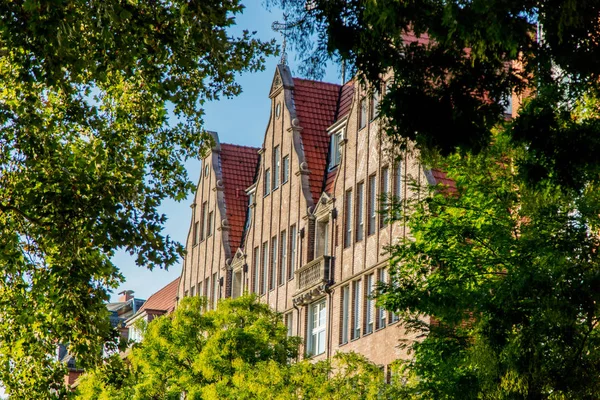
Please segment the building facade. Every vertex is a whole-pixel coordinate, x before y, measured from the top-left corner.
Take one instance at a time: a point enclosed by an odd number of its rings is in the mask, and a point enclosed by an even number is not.
[[[260,299],[282,314],[289,333],[304,338],[303,353],[319,359],[332,356],[336,351],[357,351],[385,369],[396,359],[408,357],[399,346],[401,340],[413,340],[400,325],[396,315],[377,308],[372,296],[378,282],[388,280],[386,247],[409,234],[403,221],[389,223],[385,210],[390,197],[400,202],[417,195],[407,183],[435,184],[439,173],[425,170],[410,152],[395,153],[382,137],[377,113],[379,94],[385,87],[370,91],[354,80],[342,85],[293,78],[287,66],[280,65],[276,68],[269,96],[271,100],[270,115],[262,147],[257,149],[219,143],[217,135],[212,150],[202,161],[202,172],[192,209],[192,218],[186,245],[187,250],[178,291],[178,297],[199,295],[206,296],[213,307],[221,297],[236,297],[245,292],[256,293]]]

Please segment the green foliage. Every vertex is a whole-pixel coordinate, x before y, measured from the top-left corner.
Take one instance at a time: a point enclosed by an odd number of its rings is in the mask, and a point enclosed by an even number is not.
[[[445,159],[444,169],[456,183],[456,192],[438,187],[424,201],[414,202],[408,218],[412,237],[392,250],[392,283],[384,289],[379,300],[387,309],[396,310],[409,328],[425,336],[423,340],[412,345],[413,357],[406,365],[406,372],[418,376],[411,388],[419,398],[454,399],[568,398],[573,399],[592,398],[600,389],[600,349],[599,310],[600,259],[598,253],[600,242],[598,235],[600,194],[597,183],[589,182],[582,192],[551,184],[539,185],[533,189],[519,179],[519,162],[528,156],[525,148],[515,149],[504,135],[497,135],[492,146],[478,155],[454,156]]]
[[[171,266],[184,249],[161,232],[166,217],[156,211],[165,198],[184,199],[193,187],[182,163],[189,157],[197,157],[206,147],[208,137],[202,130],[202,105],[206,100],[238,94],[241,88],[234,82],[235,73],[263,69],[264,56],[273,53],[273,44],[260,42],[247,32],[233,38],[227,31],[243,8],[238,0],[175,1],[165,2],[127,1],[64,1],[22,0],[0,3],[0,272],[0,381],[13,397],[43,399],[65,396],[61,381],[66,368],[51,359],[57,343],[64,343],[83,368],[100,360],[103,343],[114,339],[104,304],[108,297],[108,290],[117,286],[123,277],[109,259],[120,249],[135,255],[138,265],[150,268]]]
[[[141,343],[134,345],[127,365],[113,360],[108,364],[84,375],[78,389],[77,400],[102,400],[116,393],[125,400],[164,399],[179,399],[182,392],[186,399],[237,399],[324,399],[329,400],[392,399],[392,388],[384,384],[382,371],[363,357],[353,353],[338,353],[330,360],[313,362],[309,360],[297,361],[300,338],[288,336],[280,315],[271,310],[268,305],[260,303],[255,296],[244,296],[236,299],[227,299],[220,302],[216,310],[203,312],[205,301],[200,298],[184,298],[172,316],[158,318],[149,323]]]
[[[328,59],[341,59],[373,87],[380,87],[382,76],[393,76],[381,105],[381,113],[389,123],[386,129],[391,140],[405,148],[410,140],[421,150],[446,155],[456,152],[479,152],[491,144],[492,129],[503,123],[505,118],[503,107],[512,93],[535,96],[536,100],[520,111],[511,137],[515,144],[527,145],[531,151],[523,161],[520,171],[532,183],[547,180],[581,189],[587,177],[599,175],[600,167],[597,155],[600,149],[598,114],[600,61],[599,31],[600,3],[593,1],[519,0],[427,1],[372,0],[315,0],[308,3],[304,0],[268,0],[269,4],[282,5],[296,23],[291,36],[304,63],[306,74],[319,75]],[[576,103],[583,97],[594,100],[593,113],[577,119]]]

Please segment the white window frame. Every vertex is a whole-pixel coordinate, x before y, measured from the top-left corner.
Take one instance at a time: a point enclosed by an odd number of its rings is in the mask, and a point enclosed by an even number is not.
[[[361,280],[357,280],[353,282],[353,289],[352,297],[353,295],[352,323],[351,340],[358,339],[361,335],[361,319],[362,301]]]
[[[297,227],[295,224],[290,227],[290,253],[289,272],[288,279],[293,279],[294,277],[296,263],[297,251]]]
[[[329,170],[336,168],[341,162],[341,146],[343,139],[343,131],[337,131],[331,134],[330,143],[330,153]]]
[[[364,314],[365,318],[364,325],[364,334],[366,335],[374,332],[375,328],[375,301],[372,296],[373,296],[374,278],[374,274],[370,274],[365,276],[365,296],[364,300],[365,304]]]
[[[355,241],[358,242],[364,240],[364,182],[362,181],[356,184],[356,216],[355,221],[356,225],[355,232]]]
[[[278,145],[274,147],[273,156],[273,186],[272,184],[273,190],[274,190],[278,188],[280,183],[280,178],[281,164],[280,166],[281,159],[280,154],[281,154],[279,145]]]
[[[341,331],[340,344],[344,344],[348,343],[349,339],[350,309],[350,285],[345,285],[347,286],[342,287],[341,294],[342,298],[341,303],[342,310],[341,315]]]
[[[287,155],[283,157],[282,166],[282,184],[283,184],[287,183],[289,179],[289,175],[290,171],[289,170],[290,166],[289,155]]]
[[[309,319],[308,324],[309,334],[307,335],[308,339],[308,344],[309,354],[312,356],[316,356],[325,353],[326,343],[327,310],[326,299],[325,298],[313,303],[309,307],[309,314],[308,312]]]
[[[287,267],[288,263],[287,262],[287,231],[285,230],[280,233],[280,246],[281,250],[280,259],[280,271],[278,275],[278,284],[281,285],[285,282],[288,274]]]

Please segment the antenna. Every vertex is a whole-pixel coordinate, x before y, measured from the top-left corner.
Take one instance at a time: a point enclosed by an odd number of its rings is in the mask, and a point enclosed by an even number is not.
[[[281,59],[280,60],[280,64],[287,65],[287,50],[286,52],[287,44],[287,31],[288,31],[301,23],[302,19],[292,22],[288,22],[288,15],[284,12],[283,17],[284,21],[282,22],[276,21],[272,23],[271,27],[273,31],[282,33],[283,38]]]

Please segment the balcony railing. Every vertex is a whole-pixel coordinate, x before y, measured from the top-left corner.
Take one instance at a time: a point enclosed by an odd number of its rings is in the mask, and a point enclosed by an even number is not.
[[[331,256],[321,256],[303,266],[295,272],[297,285],[296,293],[298,294],[315,286],[329,282],[331,278]]]

